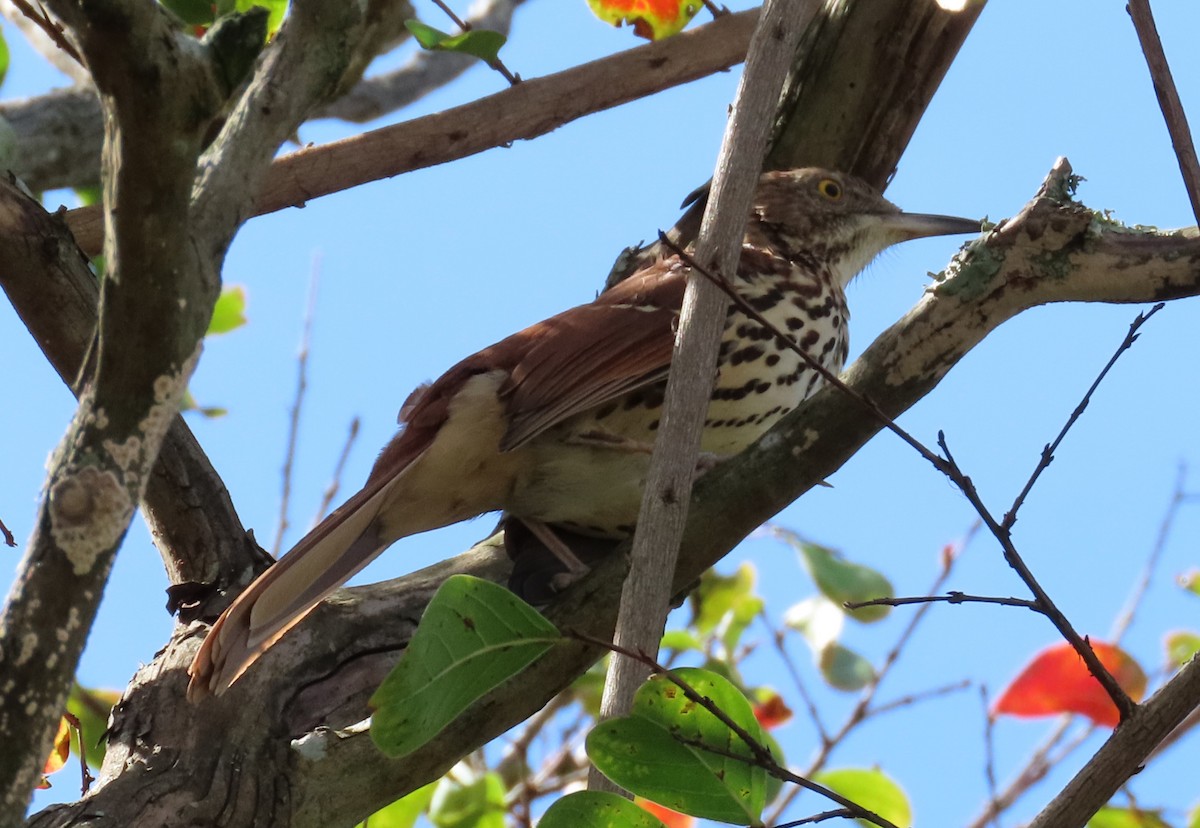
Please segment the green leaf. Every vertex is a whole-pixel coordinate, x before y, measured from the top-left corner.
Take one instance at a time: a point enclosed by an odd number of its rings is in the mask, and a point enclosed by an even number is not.
[[[413,828],[418,818],[429,807],[437,782],[423,786],[371,815],[365,823],[360,823],[356,828],[405,828]]]
[[[98,186],[89,186],[85,187],[77,187],[74,191],[79,201],[81,206],[89,206],[100,203],[102,199],[102,189]]]
[[[10,62],[10,52],[2,30],[0,30],[0,83],[2,83],[6,75]]]
[[[160,0],[161,4],[185,23],[194,26],[208,26],[212,24],[216,15],[212,0]]]
[[[710,711],[686,698],[682,689],[663,676],[654,676],[637,691],[631,716],[601,722],[587,737],[587,752],[594,765],[614,782],[632,792],[677,811],[699,817],[744,825],[758,823],[768,795],[768,773],[751,763],[753,756],[749,747]],[[711,672],[687,667],[673,673],[713,703],[761,744],[769,744],[744,695],[731,683]],[[704,749],[706,745],[724,753],[746,757],[746,762]]]
[[[268,39],[276,33],[282,24],[284,16],[288,6],[288,0],[236,0],[236,10],[244,12],[255,6],[264,8],[268,11],[267,34]]]
[[[1153,811],[1105,806],[1098,811],[1087,823],[1088,828],[1170,828],[1169,824],[1162,819],[1158,811]]]
[[[1178,581],[1180,586],[1186,590],[1192,592],[1193,594],[1200,595],[1200,570],[1194,569],[1183,575],[1179,576]]]
[[[843,560],[830,549],[808,542],[795,542],[811,575],[819,590],[837,604],[893,597],[894,591],[888,579],[873,569]],[[891,611],[887,606],[873,606],[855,610],[846,610],[848,617],[861,622],[871,622],[881,620]]]
[[[835,689],[846,691],[857,691],[869,684],[875,678],[875,671],[870,662],[855,652],[835,642],[821,650],[818,659],[818,666],[825,680]]]
[[[421,47],[430,50],[438,48],[440,44],[450,38],[449,34],[414,19],[407,19],[404,25]]]
[[[432,599],[405,654],[370,700],[373,711],[371,734],[378,748],[393,757],[409,754],[436,736],[471,704],[518,673],[562,639],[556,628],[535,610],[500,585],[469,576],[455,575],[445,581]]]
[[[504,818],[506,811],[504,783],[498,775],[490,772],[475,776],[466,771],[462,764],[437,783],[429,808],[429,820],[438,828],[505,828]]]
[[[711,570],[702,575],[700,584],[692,595],[694,620],[693,624],[703,636],[715,631],[729,613],[734,612],[745,602],[754,598],[755,576],[755,569],[750,564],[742,564],[733,575],[722,575]]]
[[[239,285],[235,285],[223,289],[215,304],[212,316],[206,334],[211,335],[228,333],[246,324],[247,320],[245,314],[247,299],[245,287]]]
[[[422,48],[429,50],[438,50],[470,55],[490,63],[497,60],[499,51],[506,41],[506,37],[499,32],[480,29],[473,29],[457,35],[451,35],[414,19],[405,20],[405,26]]]
[[[901,828],[908,828],[912,823],[912,811],[906,795],[899,785],[878,769],[839,769],[818,773],[812,780],[833,790],[862,807],[883,817]],[[859,818],[856,823],[873,828],[872,824]]]
[[[621,796],[612,793],[593,791],[580,791],[561,798],[553,803],[538,823],[538,828],[666,828],[662,822],[644,809]]]
[[[699,639],[688,630],[670,630],[664,633],[660,643],[660,648],[666,650],[674,650],[678,652],[693,651],[701,652],[703,648]]]
[[[1189,631],[1176,631],[1168,634],[1165,640],[1168,662],[1175,667],[1181,667],[1188,663],[1196,653],[1200,651],[1200,634]]]

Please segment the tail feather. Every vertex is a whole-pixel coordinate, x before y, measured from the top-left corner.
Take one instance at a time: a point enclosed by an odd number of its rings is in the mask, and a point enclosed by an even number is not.
[[[376,517],[398,477],[359,492],[318,525],[295,548],[257,578],[218,619],[201,646],[189,670],[188,699],[195,701],[210,693],[222,694],[265,650],[305,617],[319,602],[378,556],[394,539],[380,537]]]

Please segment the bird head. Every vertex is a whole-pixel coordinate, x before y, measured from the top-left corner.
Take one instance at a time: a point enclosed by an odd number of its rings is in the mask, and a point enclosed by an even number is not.
[[[896,243],[922,237],[980,232],[980,221],[957,217],[903,212],[868,184],[852,175],[818,168],[801,168],[763,173],[755,198],[747,236],[752,243],[760,244],[799,264],[828,267],[844,286],[884,249]]]

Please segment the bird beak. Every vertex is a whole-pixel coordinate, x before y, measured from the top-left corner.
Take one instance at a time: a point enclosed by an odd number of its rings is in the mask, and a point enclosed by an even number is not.
[[[973,233],[981,232],[981,222],[978,220],[942,215],[899,212],[882,215],[883,227],[899,241],[936,236]]]

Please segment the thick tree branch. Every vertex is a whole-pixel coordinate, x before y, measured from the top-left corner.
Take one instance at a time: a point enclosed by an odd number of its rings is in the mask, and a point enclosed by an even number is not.
[[[67,385],[74,388],[97,325],[98,283],[61,219],[47,213],[41,205],[9,182],[0,182],[0,262],[0,287],[55,370]],[[207,582],[233,577],[244,582],[269,562],[242,527],[224,485],[181,417],[175,416],[143,495],[144,514],[159,547],[170,583]]]
[[[105,205],[107,274],[100,291],[100,316],[93,348],[95,372],[66,435],[52,459],[36,527],[0,619],[0,667],[7,679],[0,691],[0,736],[13,748],[0,756],[0,814],[21,814],[41,770],[115,556],[191,372],[216,293],[216,275],[199,261],[186,236],[188,196],[203,132],[222,100],[206,53],[193,41],[177,37],[163,8],[153,4],[97,0],[84,6],[62,1],[48,3],[87,64],[105,103]]]
[[[549,76],[530,80],[472,103],[344,140],[295,152],[274,162],[249,214],[257,215],[303,204],[308,200],[382,178],[462,158],[513,141],[538,137],[582,116],[729,68],[742,60],[758,12],[750,11],[723,17],[699,29]],[[97,251],[104,228],[96,209],[87,207],[68,212],[68,222],[83,250]]]
[[[492,694],[421,751],[401,761],[380,758],[366,734],[313,728],[343,728],[365,716],[365,700],[402,650],[425,601],[446,574],[466,570],[499,580],[508,569],[502,553],[485,547],[407,578],[342,593],[278,644],[230,692],[195,709],[177,705],[194,645],[186,632],[144,670],[115,714],[113,735],[103,775],[110,781],[81,804],[48,809],[33,824],[64,825],[73,814],[96,814],[94,825],[156,824],[160,815],[186,813],[197,823],[218,819],[230,826],[250,824],[253,807],[264,807],[257,817],[299,826],[349,824],[440,773],[459,757],[531,714],[601,654],[574,642],[562,645],[509,685]],[[1072,202],[1043,196],[970,248],[905,317],[880,337],[843,378],[895,418],[935,387],[952,366],[989,332],[1025,308],[1056,301],[1148,302],[1200,294],[1200,233],[1133,233]],[[741,456],[717,467],[697,483],[674,587],[680,591],[767,518],[834,471],[881,428],[876,416],[834,388],[826,387]],[[619,555],[608,558],[549,611],[557,624],[599,637],[609,636],[626,559]],[[1137,716],[1119,732],[1141,725]],[[205,728],[195,728],[196,715],[204,716]],[[253,776],[237,769],[255,767]]]

